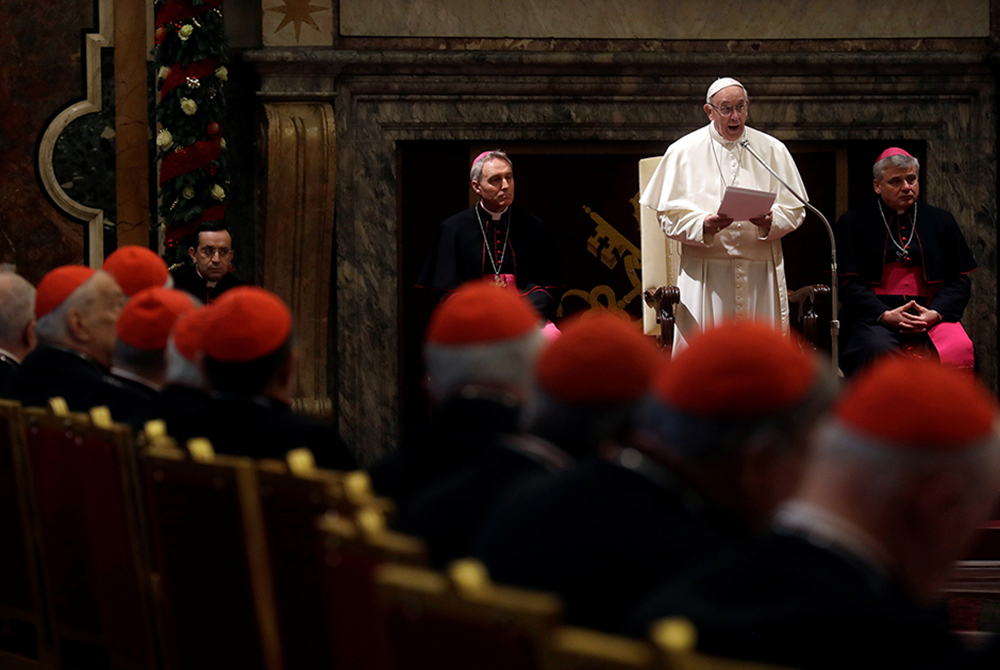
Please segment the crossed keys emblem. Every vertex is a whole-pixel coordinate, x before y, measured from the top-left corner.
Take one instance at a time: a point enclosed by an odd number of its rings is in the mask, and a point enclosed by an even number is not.
[[[572,296],[586,301],[592,308],[601,307],[615,311],[621,311],[642,292],[642,283],[639,274],[641,270],[641,250],[605,219],[585,204],[582,208],[596,225],[594,233],[587,241],[587,250],[610,269],[615,269],[621,261],[633,288],[619,300],[614,290],[610,285],[599,285],[589,291],[581,289],[569,289],[564,292],[558,311],[560,317],[563,312],[563,303],[567,297]],[[635,219],[639,220],[638,200],[639,194],[637,193],[630,201],[633,206]]]

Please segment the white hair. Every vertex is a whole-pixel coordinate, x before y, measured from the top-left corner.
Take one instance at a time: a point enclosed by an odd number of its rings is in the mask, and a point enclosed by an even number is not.
[[[0,345],[16,343],[20,341],[25,329],[34,319],[35,300],[36,290],[29,282],[5,266],[0,266]]]
[[[916,448],[912,445],[896,444],[864,434],[835,419],[828,419],[817,430],[812,448],[817,467],[822,469],[824,463],[847,463],[863,472],[878,473],[868,478],[866,487],[876,499],[887,499],[903,488],[931,474],[949,471],[960,476],[965,483],[964,493],[971,501],[995,493],[998,482],[994,479],[1000,467],[1000,433],[996,424],[992,432],[977,443],[958,450],[944,450],[932,448]]]
[[[900,154],[894,154],[876,162],[873,166],[873,176],[881,183],[886,168],[897,168],[914,167],[918,175],[920,168],[919,160],[912,156]]]
[[[89,278],[72,292],[57,306],[39,319],[36,325],[35,330],[39,344],[50,346],[57,345],[66,345],[70,341],[67,322],[68,313],[70,309],[77,309],[83,312],[89,312],[94,309],[95,303],[100,297],[95,278],[104,275],[111,276],[102,270],[98,270]]]
[[[480,383],[498,384],[514,389],[527,392],[533,386],[533,364],[544,342],[540,329],[533,329],[523,336],[504,341],[477,344],[469,346],[447,345],[429,343],[425,345],[424,351],[429,383],[429,391],[435,400],[443,400],[448,394],[464,385]]]
[[[166,364],[165,383],[169,384],[201,389],[209,389],[209,384],[199,364],[184,357],[179,351],[171,338],[168,342],[166,353]]]
[[[480,155],[473,163],[470,170],[470,181],[480,182],[482,178],[483,169],[486,162],[490,160],[497,159],[503,160],[512,168],[513,166],[512,161],[505,152],[498,150],[491,150]]]

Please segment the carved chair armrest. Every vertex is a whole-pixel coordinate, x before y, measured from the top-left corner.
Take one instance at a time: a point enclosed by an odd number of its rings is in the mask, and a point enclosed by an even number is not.
[[[658,344],[664,349],[668,356],[671,353],[675,326],[674,308],[680,301],[680,289],[676,286],[667,286],[654,289],[649,289],[644,292],[644,299],[646,304],[655,311],[656,321],[660,326],[660,333],[657,337]]]
[[[788,297],[790,303],[799,303],[797,318],[798,324],[803,335],[812,346],[814,350],[817,349],[819,320],[817,309],[819,305],[827,305],[831,297],[831,290],[829,286],[824,284],[812,284],[793,291],[789,291]]]

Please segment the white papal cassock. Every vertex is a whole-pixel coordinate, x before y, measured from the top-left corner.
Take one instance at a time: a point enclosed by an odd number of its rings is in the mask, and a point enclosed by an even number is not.
[[[640,203],[657,211],[658,220],[666,235],[682,243],[678,275],[681,303],[676,312],[675,351],[686,346],[687,341],[703,328],[724,319],[771,321],[787,335],[789,318],[787,294],[780,238],[798,227],[804,219],[804,207],[739,144],[744,139],[791,186],[807,198],[799,173],[789,152],[779,140],[746,126],[743,137],[733,142],[725,141],[711,124],[679,139],[668,148],[640,199]],[[772,209],[772,225],[766,232],[748,221],[736,221],[715,235],[704,234],[704,217],[718,211],[726,185],[778,193]]]

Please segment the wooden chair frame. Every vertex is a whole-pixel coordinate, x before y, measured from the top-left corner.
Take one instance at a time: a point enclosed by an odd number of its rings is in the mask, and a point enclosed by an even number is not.
[[[138,494],[135,452],[129,427],[113,423],[106,408],[94,408],[89,414],[69,413],[61,398],[53,398],[49,408],[24,408],[26,484],[56,664],[62,665],[79,653],[89,659],[106,656],[110,668],[154,668],[157,654],[145,525]]]

